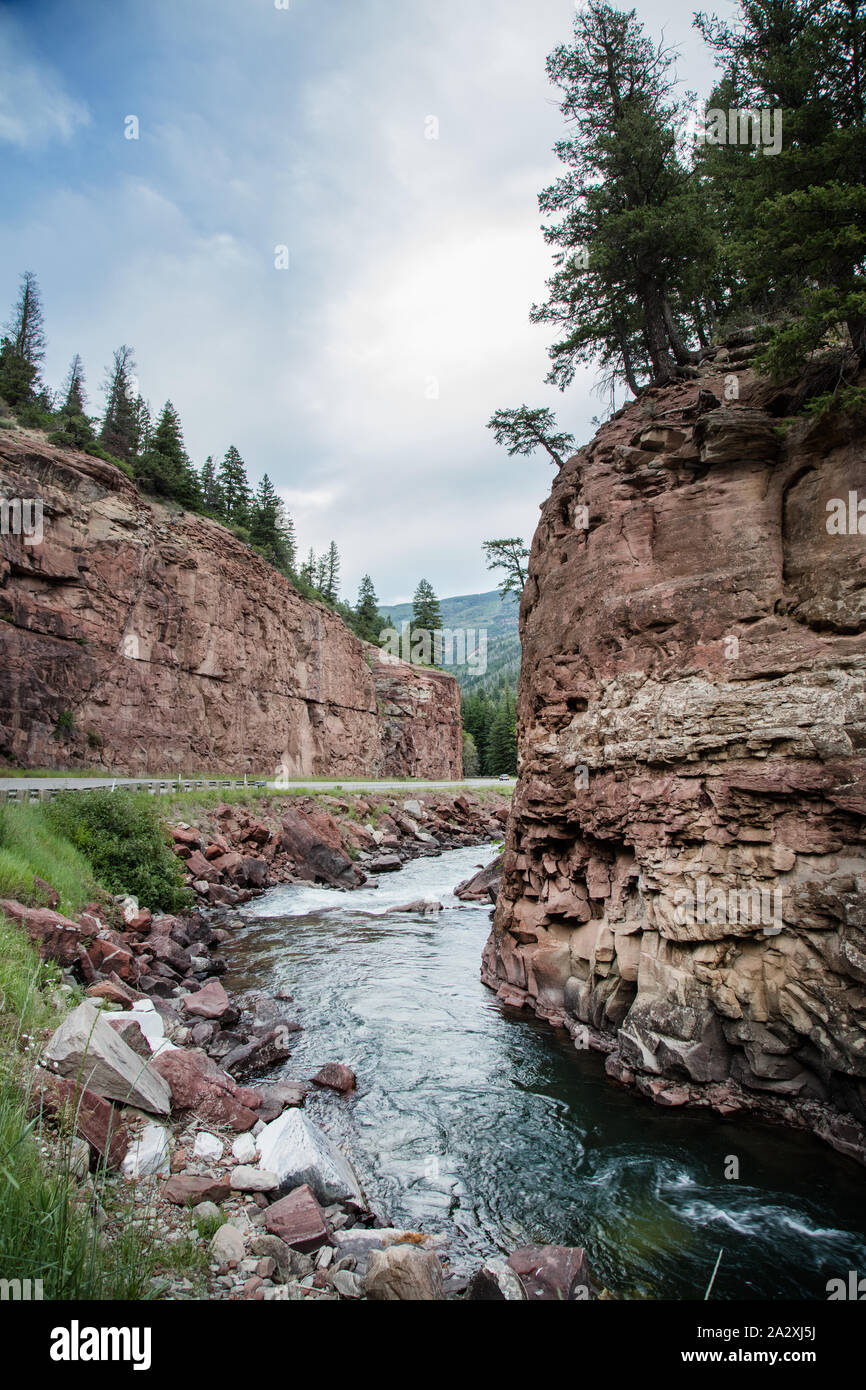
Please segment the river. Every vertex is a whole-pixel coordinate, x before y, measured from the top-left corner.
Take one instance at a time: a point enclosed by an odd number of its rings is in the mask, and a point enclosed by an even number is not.
[[[492,856],[488,847],[473,847],[419,860],[355,893],[295,885],[271,889],[249,906],[226,948],[229,990],[288,988],[304,1031],[294,1037],[285,1077],[307,1078],[326,1061],[345,1062],[357,1072],[359,1090],[346,1098],[315,1087],[306,1104],[313,1117],[351,1154],[375,1211],[396,1224],[450,1233],[457,1268],[473,1268],[482,1256],[532,1242],[584,1245],[595,1278],[621,1297],[702,1299],[721,1249],[723,1253],[711,1296],[720,1299],[823,1298],[828,1279],[866,1270],[866,1173],[807,1134],[692,1110],[666,1110],[606,1079],[600,1055],[576,1052],[567,1034],[501,1003],[479,981],[480,957],[489,926],[489,907],[459,903],[450,890]],[[439,914],[368,915],[419,898],[439,899],[445,907]],[[739,1162],[739,1179],[725,1178],[729,1155]]]

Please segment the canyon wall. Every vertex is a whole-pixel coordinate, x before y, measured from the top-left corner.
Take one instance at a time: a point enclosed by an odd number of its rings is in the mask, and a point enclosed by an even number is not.
[[[720,349],[692,381],[648,392],[617,414],[558,473],[534,538],[521,613],[523,664],[518,703],[520,770],[506,846],[503,882],[481,976],[505,1000],[567,1027],[578,1045],[606,1051],[608,1074],[669,1105],[704,1103],[725,1114],[744,1109],[810,1128],[841,1150],[866,1162],[866,540],[858,531],[857,503],[866,497],[866,455],[862,419],[787,420],[793,397],[753,376],[748,347]]]
[[[104,766],[125,774],[211,772],[303,775],[459,778],[462,774],[462,741],[458,686],[452,676],[391,660],[354,636],[326,606],[303,599],[288,581],[216,522],[142,496],[115,466],[76,452],[53,447],[23,433],[0,436],[0,493],[7,498],[42,498],[42,542],[31,545],[24,534],[0,534],[0,758],[23,767]]]

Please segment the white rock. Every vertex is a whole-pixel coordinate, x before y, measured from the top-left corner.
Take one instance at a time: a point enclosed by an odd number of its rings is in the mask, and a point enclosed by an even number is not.
[[[145,1126],[133,1141],[122,1163],[122,1175],[129,1180],[135,1180],[155,1174],[162,1175],[170,1173],[170,1151],[169,1132],[164,1126],[151,1123]]]
[[[230,1223],[224,1223],[215,1234],[210,1243],[210,1252],[214,1260],[221,1264],[225,1264],[234,1261],[238,1263],[244,1258],[245,1250],[244,1238],[241,1232]]]
[[[239,1135],[232,1143],[232,1155],[242,1164],[251,1164],[256,1162],[258,1154],[255,1139],[248,1131]]]
[[[153,1055],[168,1050],[174,1050],[175,1044],[166,1039],[163,1019],[150,1000],[135,1001],[130,1010],[112,1012],[111,1018],[115,1023],[119,1021],[131,1021],[137,1023],[143,1034]]]
[[[361,1297],[363,1293],[363,1280],[356,1274],[347,1270],[337,1271],[332,1278],[333,1286],[342,1297],[356,1299]]]
[[[307,1182],[320,1200],[325,1203],[349,1201],[363,1208],[366,1204],[357,1175],[348,1159],[336,1148],[322,1131],[298,1109],[289,1109],[264,1128],[257,1140],[261,1166],[276,1174],[281,1189],[294,1188]]]
[[[131,895],[123,895],[118,899],[124,920],[127,924],[133,921],[139,911],[139,904],[137,899]]]
[[[250,1192],[268,1192],[276,1190],[279,1186],[279,1179],[275,1173],[261,1168],[240,1164],[231,1171],[230,1187],[235,1191]]]
[[[63,1076],[75,1076],[83,1086],[101,1096],[135,1106],[150,1113],[169,1114],[171,1095],[166,1081],[123,1041],[91,1001],[85,1001],[68,1014],[51,1039],[42,1058],[49,1069]]]
[[[224,1150],[224,1143],[218,1136],[202,1131],[197,1134],[193,1151],[194,1157],[209,1161],[218,1161],[222,1158]]]

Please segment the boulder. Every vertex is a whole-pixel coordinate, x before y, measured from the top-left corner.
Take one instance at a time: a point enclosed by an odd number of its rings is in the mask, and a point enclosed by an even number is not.
[[[230,1194],[231,1190],[228,1181],[211,1177],[186,1174],[178,1174],[171,1177],[165,1185],[162,1195],[169,1202],[175,1205],[194,1205],[206,1201],[217,1203],[224,1201]]]
[[[147,1124],[135,1136],[123,1161],[122,1168],[123,1176],[131,1181],[156,1174],[161,1176],[169,1174],[171,1157],[169,1132],[163,1125]]]
[[[211,980],[196,992],[185,996],[181,1003],[181,1009],[184,1014],[195,1018],[209,1020],[220,1020],[232,1010],[231,1002],[222,984],[217,980]]]
[[[492,863],[481,869],[471,878],[460,883],[454,890],[455,896],[465,901],[489,901],[495,903],[502,882],[503,870],[503,857],[501,853]]]
[[[299,1110],[289,1109],[265,1127],[258,1137],[257,1144],[262,1167],[277,1174],[280,1186],[283,1190],[308,1184],[320,1200],[326,1203],[350,1202],[361,1208],[366,1208],[359,1180],[349,1160],[336,1148],[322,1131]]]
[[[392,872],[402,869],[402,861],[398,854],[383,854],[375,857],[368,862],[367,867],[373,874]]]
[[[201,1119],[217,1124],[223,1124],[236,1131],[249,1130],[256,1122],[256,1112],[247,1104],[248,1096],[241,1095],[234,1081],[201,1052],[176,1050],[158,1054],[151,1064],[169,1084],[172,1107],[181,1110],[193,1110]]]
[[[525,1301],[527,1297],[519,1277],[505,1259],[492,1258],[487,1260],[473,1276],[467,1288],[466,1297],[468,1301]]]
[[[244,1043],[231,1049],[223,1058],[223,1067],[239,1079],[250,1076],[269,1069],[291,1056],[288,1044],[288,1031],[282,1024],[254,1036]]]
[[[91,1090],[82,1087],[76,1078],[46,1077],[41,1099],[43,1109],[70,1124],[78,1135],[86,1141],[97,1156],[104,1159],[110,1168],[117,1168],[123,1163],[129,1143],[129,1133],[115,1108],[110,1102]]]
[[[98,1095],[156,1114],[168,1114],[172,1095],[164,1078],[157,1072],[154,1061],[148,1062],[141,1058],[124,1042],[90,1001],[86,1001],[69,1013],[51,1039],[43,1056],[44,1065],[61,1076],[73,1076]]]
[[[529,1301],[585,1300],[590,1298],[590,1277],[584,1248],[552,1245],[530,1245],[512,1252],[507,1263],[519,1278]]]
[[[343,1064],[332,1062],[324,1065],[311,1079],[316,1085],[329,1088],[342,1093],[348,1092],[356,1088],[356,1077],[352,1069]]]
[[[210,1252],[212,1260],[221,1265],[238,1264],[245,1256],[245,1242],[241,1231],[230,1223],[226,1221],[216,1232],[210,1243]]]
[[[279,848],[292,859],[299,877],[337,887],[352,888],[364,882],[364,875],[356,869],[352,861],[339,846],[340,842],[339,830],[330,816],[319,817],[320,824],[314,825],[309,818],[293,808],[282,815]]]
[[[410,1245],[401,1244],[370,1252],[364,1279],[364,1293],[368,1299],[378,1301],[435,1301],[444,1299],[441,1263],[435,1253]]]
[[[327,1222],[314,1192],[308,1184],[302,1184],[289,1194],[272,1205],[267,1210],[265,1220],[266,1228],[271,1235],[279,1237],[290,1248],[304,1252],[317,1249],[327,1242],[329,1234]]]
[[[232,1170],[230,1178],[230,1186],[233,1191],[248,1192],[260,1192],[265,1193],[274,1191],[280,1186],[276,1174],[261,1168],[245,1164],[239,1164]]]
[[[139,965],[131,951],[108,938],[97,937],[87,948],[87,952],[96,971],[106,974],[114,972],[122,981],[135,984],[139,975]]]
[[[73,965],[77,959],[81,942],[81,930],[75,922],[59,913],[48,908],[29,908],[14,900],[0,900],[0,912],[23,926],[32,942],[37,946],[41,957],[65,967]]]

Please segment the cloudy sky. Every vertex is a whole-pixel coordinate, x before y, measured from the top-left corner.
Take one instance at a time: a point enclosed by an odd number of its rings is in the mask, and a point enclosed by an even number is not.
[[[290,505],[303,551],[336,540],[343,558],[343,596],[353,600],[361,573],[370,571],[383,603],[408,599],[422,574],[442,596],[492,588],[480,547],[486,537],[531,534],[551,477],[549,463],[507,457],[484,426],[496,407],[548,403],[581,443],[592,433],[591,417],[608,413],[589,372],[564,394],[546,385],[548,331],[528,324],[529,305],[542,298],[551,258],[540,234],[536,195],[558,172],[551,148],[562,129],[554,91],[545,81],[544,56],[570,34],[574,0],[286,0],[133,0],[0,0],[0,317],[14,301],[20,271],[34,269],[42,286],[49,343],[45,377],[58,386],[75,351],[84,357],[93,412],[102,407],[101,384],[113,347],[133,344],[141,389],[155,410],[170,396],[180,412],[193,461],[238,445],[254,481],[267,471]],[[636,0],[640,18],[679,49],[683,84],[706,94],[713,64],[691,24],[692,5]]]

